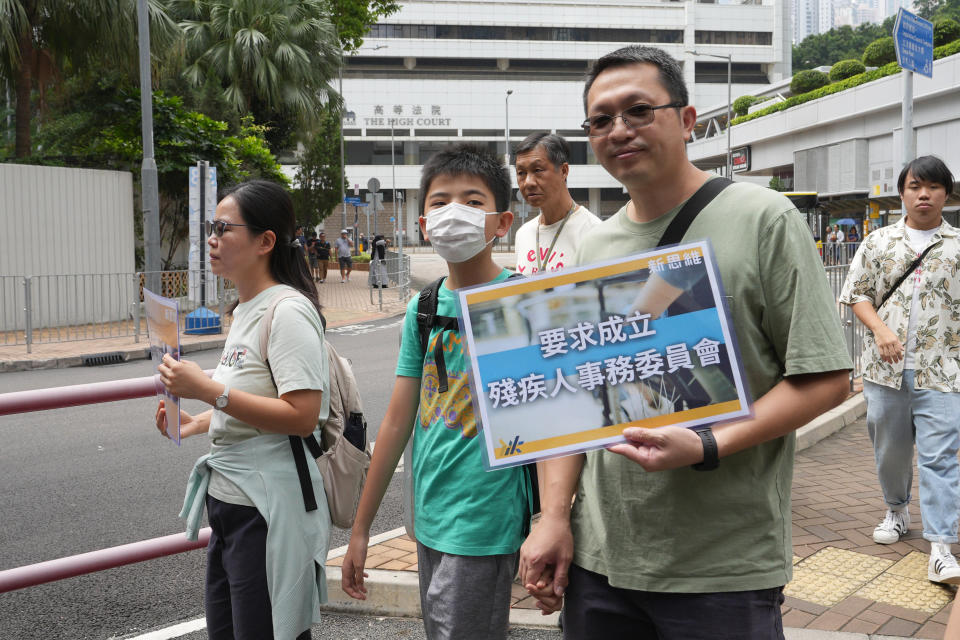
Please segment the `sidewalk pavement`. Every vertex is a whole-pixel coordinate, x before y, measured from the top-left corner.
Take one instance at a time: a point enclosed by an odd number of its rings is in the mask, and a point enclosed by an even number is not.
[[[860,393],[799,430],[793,490],[793,528],[794,580],[785,588],[786,600],[782,608],[787,639],[806,640],[889,638],[942,638],[955,590],[926,581],[927,546],[917,527],[897,545],[874,545],[870,534],[883,513],[872,450],[864,423],[865,403]],[[400,529],[371,538],[367,559],[368,600],[355,602],[340,590],[340,566],[346,548],[331,551],[328,561],[329,609],[357,614],[419,616],[419,597],[415,545]],[[0,345],[0,371],[80,366],[84,356],[120,351],[124,359],[149,358],[145,339],[138,344],[130,337],[33,345],[33,353],[27,355],[25,345]],[[379,291],[367,288],[366,273],[356,272],[350,282],[341,285],[338,274],[331,270],[329,280],[318,288],[330,328],[403,314],[406,304],[394,289],[383,290],[383,308],[370,302],[371,291],[376,304]],[[511,621],[518,626],[557,626],[557,615],[542,617],[523,589],[514,584]],[[413,292],[446,272],[444,262],[431,251],[411,254]],[[182,336],[184,353],[223,346],[224,336]],[[503,251],[494,256],[504,266],[511,264],[512,254]]]
[[[782,609],[787,638],[794,640],[909,638],[942,639],[955,589],[929,582],[926,577],[928,544],[922,539],[918,526],[900,543],[885,546],[872,543],[871,532],[884,513],[871,447],[864,420],[865,402],[861,393],[855,393],[840,406],[799,429],[793,489],[793,527],[794,577],[785,590],[786,599]],[[329,610],[357,614],[405,616],[420,616],[416,546],[401,528],[372,538],[367,557],[367,601],[351,600],[338,586],[345,547],[331,551],[328,561]],[[522,587],[514,583],[511,616],[512,625],[557,627],[557,616],[542,616]]]

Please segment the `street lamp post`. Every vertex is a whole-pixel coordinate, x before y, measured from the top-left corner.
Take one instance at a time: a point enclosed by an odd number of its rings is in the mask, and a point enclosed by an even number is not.
[[[341,229],[347,228],[347,215],[345,197],[344,147],[343,122],[344,105],[340,112],[339,117],[340,149],[340,186],[341,195],[340,204],[342,211],[342,224]],[[341,55],[338,70],[339,85],[338,90],[342,101],[343,99],[343,55],[344,51],[341,43],[340,51]]]
[[[696,56],[708,56],[727,60],[727,90],[728,95],[727,110],[727,122],[726,126],[727,132],[726,177],[732,179],[732,160],[731,137],[732,105],[732,54],[722,55],[724,54],[701,53],[695,50],[689,51],[686,52]]]
[[[514,90],[507,90],[505,100],[505,158],[506,164],[509,168],[510,163],[509,132],[509,98],[513,91]]]

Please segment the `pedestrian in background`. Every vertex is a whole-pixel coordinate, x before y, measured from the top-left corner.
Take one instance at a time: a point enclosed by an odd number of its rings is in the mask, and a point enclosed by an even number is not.
[[[351,250],[354,245],[353,241],[349,237],[348,230],[344,229],[340,232],[340,236],[335,242],[335,248],[337,252],[339,267],[341,275],[341,283],[349,282],[349,277],[352,270],[352,261]]]
[[[331,253],[331,244],[326,240],[325,233],[321,231],[315,244],[319,269],[319,282],[324,283],[327,276],[328,265]]]
[[[317,249],[316,245],[317,241],[317,233],[311,230],[310,237],[307,241],[307,254],[311,275],[314,281],[319,281],[319,266],[317,254]]]
[[[894,544],[909,532],[914,445],[916,445],[923,538],[931,543],[928,576],[929,581],[960,585],[960,568],[950,549],[957,539],[960,504],[960,465],[957,457],[960,446],[960,300],[960,234],[941,215],[954,183],[950,170],[938,157],[924,156],[907,163],[898,177],[898,187],[905,214],[897,223],[870,232],[856,253],[841,293],[840,302],[848,305],[868,330],[864,347],[864,393],[867,403],[867,427],[874,446],[879,482],[887,508],[885,516],[872,533],[877,544]]]
[[[211,271],[235,283],[239,298],[220,361],[211,379],[193,362],[165,358],[158,371],[167,391],[179,397],[204,401],[214,407],[195,416],[180,411],[181,437],[209,434],[212,450],[197,461],[189,479],[182,517],[187,518],[187,537],[196,540],[205,507],[212,531],[208,544],[205,602],[208,637],[214,640],[252,639],[303,640],[311,638],[311,624],[320,621],[321,594],[326,592],[324,568],[328,547],[330,517],[318,467],[307,465],[319,509],[306,512],[289,436],[320,436],[319,427],[329,415],[327,356],[316,289],[297,245],[292,201],[285,189],[273,183],[257,180],[236,185],[218,204],[213,222],[207,223]],[[276,305],[269,342],[269,365],[259,350],[259,323],[275,295],[288,291],[299,294]],[[156,427],[166,436],[167,408],[162,400],[156,415]]]
[[[540,214],[520,227],[516,233],[516,272],[526,275],[547,271],[558,271],[571,262],[581,239],[588,230],[600,223],[600,219],[585,208],[574,201],[567,187],[567,179],[569,172],[569,145],[563,137],[545,132],[536,132],[526,137],[515,150],[517,185],[526,202],[540,209]]]

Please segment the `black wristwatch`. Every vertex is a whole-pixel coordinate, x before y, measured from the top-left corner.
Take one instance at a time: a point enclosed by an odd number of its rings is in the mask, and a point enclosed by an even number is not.
[[[715,438],[710,427],[696,429],[694,430],[701,439],[703,445],[704,455],[703,461],[692,465],[693,469],[699,471],[713,471],[719,466],[718,447]]]

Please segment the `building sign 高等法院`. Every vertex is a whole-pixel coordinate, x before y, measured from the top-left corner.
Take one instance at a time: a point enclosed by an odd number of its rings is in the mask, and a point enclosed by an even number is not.
[[[419,104],[407,105],[402,104],[384,105],[373,105],[371,115],[358,118],[354,112],[347,112],[344,119],[344,124],[354,126],[359,124],[365,128],[391,127],[420,128],[452,128],[452,118],[444,116],[440,105],[423,105]]]

